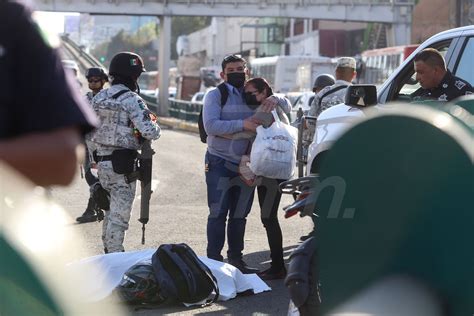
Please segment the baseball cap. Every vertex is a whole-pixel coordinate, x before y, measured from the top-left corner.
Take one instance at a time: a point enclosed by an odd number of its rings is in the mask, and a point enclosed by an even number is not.
[[[337,61],[336,68],[345,67],[349,68],[356,69],[356,61],[354,58],[350,57],[339,57]]]

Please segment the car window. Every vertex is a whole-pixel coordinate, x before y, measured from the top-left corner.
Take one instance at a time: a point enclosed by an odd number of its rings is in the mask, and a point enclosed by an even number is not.
[[[416,74],[414,70],[413,63],[407,65],[408,70],[400,81],[400,89],[395,99],[408,100],[410,99],[409,95],[416,91],[416,90],[420,88],[420,84],[416,80]],[[451,41],[447,41],[440,46],[436,47],[443,57],[445,57],[450,45]]]
[[[298,106],[301,106],[302,101],[299,101],[302,99],[302,95],[298,96],[293,105],[293,109],[294,108],[298,109]]]
[[[467,81],[474,86],[474,38],[470,37],[468,40],[462,52],[462,56],[456,68],[455,75]]]

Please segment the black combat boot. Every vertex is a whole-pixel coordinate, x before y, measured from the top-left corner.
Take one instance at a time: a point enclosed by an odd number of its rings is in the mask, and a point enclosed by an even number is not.
[[[104,219],[104,211],[97,207],[96,206],[95,210],[97,217],[97,221],[100,222]]]
[[[98,218],[95,209],[95,204],[93,199],[91,197],[88,202],[88,203],[87,207],[85,211],[80,217],[76,218],[76,221],[79,223],[95,222]]]

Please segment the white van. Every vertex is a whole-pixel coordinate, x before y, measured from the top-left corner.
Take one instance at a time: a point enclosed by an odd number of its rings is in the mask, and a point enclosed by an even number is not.
[[[272,56],[252,59],[250,62],[251,77],[263,77],[270,83],[275,93],[282,93],[311,91],[313,82],[317,75],[326,73],[333,74],[335,67],[335,60],[328,57],[318,56]]]
[[[420,45],[389,77],[377,91],[377,105],[363,109],[342,104],[334,106],[322,112],[317,119],[315,135],[313,141],[308,150],[308,157],[305,174],[318,173],[319,163],[326,153],[338,138],[356,122],[364,118],[365,111],[381,110],[391,107],[390,101],[409,101],[411,93],[420,87],[415,78],[415,73],[412,60],[419,51],[429,47],[437,49],[444,55],[447,67],[453,74],[467,81],[474,86],[474,25],[443,31],[433,36]]]

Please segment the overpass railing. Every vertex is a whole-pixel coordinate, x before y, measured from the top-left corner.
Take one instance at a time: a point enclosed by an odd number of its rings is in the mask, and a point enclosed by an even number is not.
[[[197,123],[198,121],[199,114],[202,108],[202,103],[195,103],[188,101],[171,98],[169,100],[169,112],[170,116],[179,119],[184,120],[188,122],[192,122]]]
[[[86,52],[78,45],[67,36],[63,35],[61,38],[63,45],[64,49],[66,49],[73,58],[78,61],[79,65],[82,69],[84,71],[89,68],[94,67],[100,67],[106,69],[100,62],[91,55]]]
[[[199,114],[202,108],[202,103],[197,103],[189,101],[181,100],[173,98],[169,98],[169,107],[168,105],[169,110],[168,112],[170,117],[171,117],[186,121],[188,122],[197,123],[198,121]],[[146,102],[151,111],[158,113],[158,103],[155,97],[147,95],[141,94],[141,96]]]

